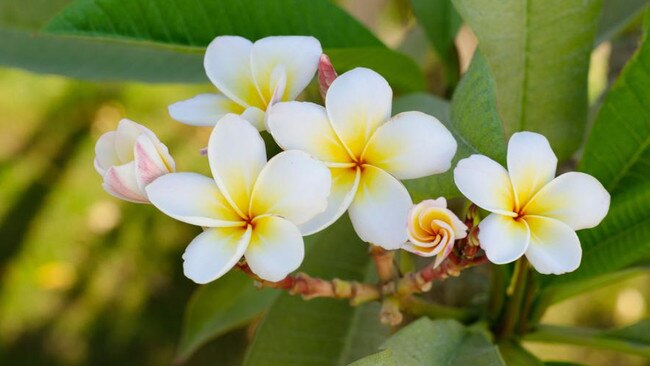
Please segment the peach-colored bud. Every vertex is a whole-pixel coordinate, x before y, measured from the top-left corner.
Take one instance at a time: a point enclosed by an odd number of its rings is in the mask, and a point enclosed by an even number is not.
[[[333,81],[337,78],[337,74],[329,58],[326,54],[322,54],[319,60],[318,69],[318,74],[319,88],[322,98],[325,99],[326,93]]]
[[[467,226],[451,211],[447,207],[446,200],[441,197],[435,200],[430,199],[421,202],[413,207],[409,213],[407,230],[409,241],[403,244],[402,248],[418,255],[426,257],[437,256],[434,266],[438,266],[449,254],[453,248],[455,240],[465,238],[467,234]]]
[[[175,171],[175,163],[166,146],[162,144],[152,131],[141,125],[127,119],[123,119],[119,122],[117,130],[106,133],[99,138],[95,147],[96,156],[94,162],[95,168],[104,180],[102,186],[109,193],[118,198],[132,202],[143,203],[149,203],[145,190],[147,185],[162,175]]]

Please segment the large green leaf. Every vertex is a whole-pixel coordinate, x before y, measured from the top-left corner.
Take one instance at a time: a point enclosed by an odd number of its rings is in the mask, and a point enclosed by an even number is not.
[[[348,48],[326,49],[325,51],[330,58],[336,70],[339,74],[357,67],[367,67],[377,72],[386,78],[394,89],[401,91],[417,91],[425,89],[425,78],[422,71],[413,59],[401,53],[382,47],[362,47],[358,48]]]
[[[646,12],[646,36],[639,50],[626,66],[606,97],[598,114],[586,145],[580,166],[580,170],[593,175],[612,193],[612,199],[608,215],[600,225],[593,229],[580,231],[579,235],[583,249],[582,266],[576,271],[565,276],[545,278],[546,285],[567,284],[612,272],[634,263],[650,257],[650,175],[648,174],[650,165],[650,92],[647,87],[650,82],[650,45],[647,40],[650,22]]]
[[[468,71],[461,80],[454,94],[450,109],[446,102],[434,96],[425,94],[414,94],[397,99],[394,106],[395,113],[411,110],[418,110],[435,116],[453,133],[458,145],[458,149],[450,170],[445,173],[404,182],[416,201],[428,198],[443,196],[450,198],[460,194],[453,180],[453,168],[459,160],[473,154],[482,154],[504,164],[506,148],[501,124],[497,110],[494,82],[487,64],[481,55],[477,52]]]
[[[596,45],[615,36],[629,24],[648,4],[648,0],[603,0],[601,15],[596,36]]]
[[[134,80],[148,82],[203,82],[207,81],[202,64],[203,56],[201,50],[176,47],[161,47],[153,45],[106,41],[51,35],[15,29],[0,28],[0,65],[20,68],[39,73],[55,74],[90,80]]]
[[[178,349],[178,360],[185,360],[197,349],[208,341],[239,327],[246,325],[256,318],[272,304],[280,293],[279,290],[266,288],[258,289],[254,287],[252,279],[241,272],[232,271],[225,276],[207,285],[200,287],[194,294],[186,308],[185,320]]]
[[[343,365],[375,351],[388,334],[388,329],[379,323],[378,318],[379,307],[377,303],[368,304],[360,307],[352,307],[345,300],[329,299],[317,299],[306,301],[299,297],[282,294],[260,324],[243,365],[259,366],[270,365],[296,366],[309,365]],[[337,277],[348,280],[362,280],[368,277],[369,260],[367,244],[360,242],[346,216],[328,229],[307,239],[307,253],[305,262],[301,270],[311,275],[326,278]]]
[[[284,5],[293,5],[291,1],[272,2],[248,1],[206,1],[180,2],[174,6],[197,6],[179,13],[191,18],[203,2],[212,12],[209,18],[219,25],[202,29],[199,37],[161,39],[159,34],[189,34],[176,22],[170,19],[176,16],[167,12],[162,27],[158,21],[156,11],[146,20],[154,23],[148,24],[141,18],[134,20],[125,15],[139,16],[139,12],[122,13],[123,9],[113,14],[125,22],[134,21],[143,28],[132,28],[141,31],[130,33],[121,28],[84,31],[85,20],[92,19],[97,25],[112,21],[108,13],[97,13],[97,9],[122,7],[121,2],[99,1],[78,1],[53,20],[47,33],[37,31],[70,0],[59,0],[48,2],[41,0],[29,0],[18,3],[8,0],[0,0],[0,64],[45,73],[51,73],[92,80],[135,80],[149,82],[207,82],[202,62],[204,47],[217,34],[239,34],[247,36],[274,34],[311,34],[315,32],[335,62],[337,71],[342,72],[358,66],[371,67],[383,75],[400,91],[415,91],[424,89],[424,78],[418,66],[407,56],[388,49],[354,19],[328,1],[300,2],[300,6],[278,18],[251,23],[247,9],[252,8],[261,17],[260,12],[278,13]],[[139,7],[158,10],[174,4],[170,2],[147,2],[140,1],[128,1],[127,8]],[[298,12],[309,8],[313,18],[305,20]],[[348,31],[330,32],[318,31],[332,26]],[[327,21],[314,15],[320,12],[332,17]],[[155,34],[153,28],[163,33]],[[227,16],[231,22],[223,22]]]
[[[421,318],[401,330],[381,345],[380,350],[390,350],[390,354],[384,351],[353,363],[354,366],[374,366],[379,361],[386,365],[415,366],[437,366],[441,365],[454,366],[468,365],[487,366],[505,365],[497,347],[491,344],[485,334],[475,329],[468,328],[453,320],[439,320],[433,321],[427,318]]]
[[[358,22],[334,5],[324,0],[306,2],[288,0],[269,2],[254,0],[224,0],[218,1],[194,0],[189,2],[125,1],[78,1],[67,8],[49,24],[47,33],[36,31],[69,0],[59,0],[45,4],[40,0],[29,0],[17,6],[14,1],[0,0],[0,64],[27,69],[31,71],[57,74],[93,80],[134,80],[150,82],[207,82],[202,63],[204,47],[215,35],[238,34],[253,39],[272,34],[312,34],[317,36],[335,60],[339,72],[358,66],[374,67],[400,91],[423,90],[424,82],[422,72],[414,62],[405,55],[389,50]],[[210,14],[197,14],[202,8]],[[170,12],[170,6],[179,8]],[[146,9],[145,16],[139,10]],[[338,31],[330,31],[334,26]]]
[[[499,108],[507,135],[523,130],[534,131],[544,134],[550,141],[560,159],[566,159],[576,151],[582,140],[587,118],[587,72],[600,9],[600,0],[453,0],[460,14],[475,32],[479,42],[479,48],[486,58],[495,76]]]
[[[274,35],[311,35],[319,39],[325,48],[349,47],[382,46],[381,42],[358,22],[331,2],[326,0],[312,0],[308,1],[294,0],[167,0],[78,0],[53,19],[46,28],[48,32],[155,42],[165,44],[187,45],[205,47],[218,35],[239,35],[252,40]]]
[[[151,82],[201,82],[206,80],[202,64],[202,49],[188,48],[142,43],[111,41],[103,41],[95,39],[83,39],[79,37],[44,34],[37,31],[71,0],[26,0],[22,1],[0,0],[0,65],[22,68],[33,72],[50,73],[95,80],[123,80],[130,79]]]

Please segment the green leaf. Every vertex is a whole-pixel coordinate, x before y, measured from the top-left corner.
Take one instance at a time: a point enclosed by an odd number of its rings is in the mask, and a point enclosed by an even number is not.
[[[514,132],[523,130],[539,132],[548,138],[560,160],[567,159],[576,151],[582,140],[587,119],[587,74],[600,8],[600,0],[453,0],[460,14],[473,30],[479,41],[479,48],[487,60],[494,74],[497,87],[497,100],[507,136]]]
[[[375,366],[396,366],[396,362],[391,349],[386,349],[372,355],[368,356],[349,364],[349,366],[366,366],[370,365]]]
[[[45,29],[50,34],[82,37],[86,39],[97,38],[104,40],[110,39],[119,44],[136,44],[146,49],[163,50],[179,54],[179,58],[188,52],[196,55],[196,60],[187,60],[187,66],[172,64],[166,71],[156,70],[162,80],[179,71],[192,74],[188,81],[207,81],[202,68],[202,50],[218,35],[238,35],[253,40],[273,35],[311,35],[319,39],[325,50],[332,58],[338,70],[345,70],[358,66],[367,66],[377,69],[398,91],[415,91],[424,89],[424,77],[418,66],[405,55],[388,49],[371,33],[357,21],[328,0],[271,0],[195,0],[162,2],[153,0],[80,0],[66,8],[49,23]],[[155,76],[154,72],[142,70],[145,74]]]
[[[223,277],[209,284],[200,287],[193,295],[187,306],[185,313],[185,319],[176,358],[181,361],[186,359],[201,346],[211,340],[234,329],[247,325],[273,304],[280,292],[269,288],[258,289],[254,287],[252,279],[241,272],[232,271]]]
[[[349,48],[327,49],[324,51],[330,58],[336,70],[339,74],[357,67],[367,67],[377,72],[386,78],[392,87],[399,91],[419,91],[425,89],[425,78],[423,72],[413,59],[401,53],[382,47],[365,47],[361,48]]]
[[[520,344],[513,342],[506,342],[499,344],[499,350],[505,361],[506,365],[511,366],[544,366],[545,364],[540,360],[520,345]]]
[[[202,65],[203,55],[201,50],[182,49],[177,47],[160,47],[151,45],[83,39],[73,37],[57,36],[12,29],[4,29],[0,26],[0,65],[20,68],[34,72],[60,75],[90,80],[133,80],[147,82],[203,82],[207,80]]]
[[[127,79],[150,82],[204,82],[206,79],[202,64],[202,49],[174,47],[131,42],[105,41],[75,37],[44,34],[38,31],[45,23],[71,0],[44,1],[40,0],[26,0],[18,2],[10,0],[0,0],[0,65],[22,68],[34,72],[49,73],[94,80],[123,80]]]
[[[599,44],[604,41],[611,39],[623,30],[648,4],[648,0],[627,0],[623,1],[619,0],[603,0],[601,15],[596,36],[596,44]]]
[[[623,270],[617,272],[609,273],[571,282],[548,285],[544,288],[540,296],[539,302],[536,306],[536,313],[534,317],[538,318],[542,315],[541,312],[551,305],[577,295],[583,293],[598,289],[635,277],[648,273],[648,268],[638,267],[640,268],[631,268]]]
[[[525,335],[523,339],[526,341],[548,343],[560,343],[591,347],[597,349],[605,349],[647,357],[650,357],[650,318],[647,318],[633,325],[613,330],[601,330],[585,328],[572,327],[549,325],[539,325],[532,332]]]
[[[650,92],[647,87],[650,82],[650,46],[647,36],[650,29],[650,13],[646,12],[646,16],[644,40],[636,54],[628,63],[606,97],[596,118],[590,135],[587,141],[579,169],[597,178],[613,195],[608,215],[599,226],[593,229],[580,231],[579,235],[583,250],[582,264],[577,271],[563,276],[544,278],[545,286],[573,283],[615,271],[650,257],[650,176],[647,171],[650,164]]]
[[[646,345],[646,347],[650,347],[650,318],[646,318],[634,324],[625,327],[610,331],[606,332],[606,335],[610,337],[614,337],[631,342],[641,343]]]
[[[454,7],[450,0],[411,0],[412,9],[415,16],[424,29],[427,36],[438,54],[444,59],[448,59],[451,54],[455,52],[454,45],[454,40],[459,29],[462,23],[460,16]]]
[[[167,1],[149,0],[78,0],[53,19],[46,28],[47,32],[154,42],[158,43],[206,47],[217,35],[237,35],[253,40],[274,35],[311,35],[319,39],[324,48],[382,46],[381,42],[357,21],[331,2],[326,0],[312,0],[308,1],[294,0],[171,0]]]
[[[458,58],[454,44],[454,40],[462,22],[461,18],[450,0],[411,0],[413,12],[418,21],[424,29],[429,40],[442,61],[449,81],[455,84],[457,80],[459,71]]]
[[[453,180],[453,168],[459,160],[473,154],[483,154],[503,164],[505,160],[506,148],[499,116],[497,110],[494,81],[491,76],[489,68],[483,57],[477,52],[468,71],[461,80],[454,94],[450,108],[448,103],[432,95],[422,94],[409,95],[396,100],[394,107],[395,113],[411,110],[418,110],[432,115],[439,119],[453,133],[458,145],[458,149],[450,170],[442,174],[411,180],[405,182],[415,201],[435,197],[444,196],[449,198],[461,195]]]
[[[378,321],[379,304],[372,303],[357,307],[350,306],[347,302],[337,299],[317,299],[306,301],[299,297],[282,294],[259,326],[248,352],[244,365],[262,366],[267,365],[299,366],[306,365],[343,365],[375,351],[388,334],[388,329]],[[357,238],[348,218],[344,217],[333,226],[322,232],[307,238],[306,248],[308,252],[301,270],[310,275],[325,278],[338,278],[361,281],[368,277],[369,265],[368,246]]]
[[[390,337],[379,349],[390,350],[392,354],[384,352],[367,357],[353,364],[355,366],[374,366],[379,359],[386,365],[414,366],[463,365],[494,366],[505,365],[497,347],[491,344],[486,335],[476,329],[468,328],[453,320],[439,320],[433,321],[427,318],[420,318]],[[388,360],[392,357],[393,364]]]

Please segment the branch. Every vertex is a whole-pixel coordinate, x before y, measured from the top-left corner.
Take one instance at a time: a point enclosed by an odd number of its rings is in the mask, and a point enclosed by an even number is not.
[[[338,279],[328,280],[311,277],[303,273],[288,276],[282,280],[277,282],[268,281],[260,278],[252,272],[247,264],[243,263],[239,263],[237,267],[255,280],[258,286],[274,288],[286,290],[293,295],[300,295],[306,300],[323,297],[329,298],[348,299],[350,300],[351,305],[358,305],[370,301],[377,300],[382,296],[378,286],[352,281],[346,281]]]
[[[461,271],[468,268],[488,262],[487,257],[483,256],[476,257],[472,256],[468,257],[465,255],[460,259],[452,252],[448,258],[437,267],[435,267],[431,264],[418,271],[409,273],[405,275],[395,283],[395,290],[398,294],[403,295],[426,292],[430,290],[434,280],[443,280],[449,277],[455,277],[459,276]],[[476,255],[477,247],[475,252],[474,249],[467,250]],[[467,247],[475,248],[472,245]]]

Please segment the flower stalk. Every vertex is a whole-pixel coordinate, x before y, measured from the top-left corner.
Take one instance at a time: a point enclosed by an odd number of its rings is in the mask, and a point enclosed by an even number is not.
[[[529,264],[525,257],[521,257],[516,263],[514,272],[511,283],[507,290],[508,298],[504,315],[497,333],[500,339],[507,339],[513,334],[520,316],[520,311],[526,290],[527,278],[529,274]]]

